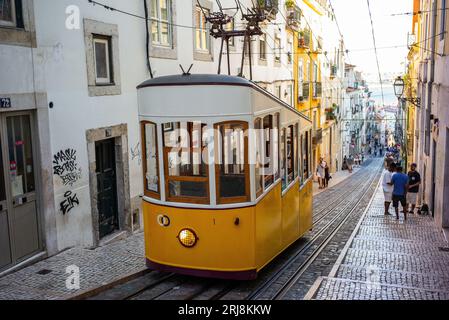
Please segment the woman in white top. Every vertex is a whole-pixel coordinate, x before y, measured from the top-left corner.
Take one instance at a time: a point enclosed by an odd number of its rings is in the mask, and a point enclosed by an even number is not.
[[[383,177],[382,185],[384,194],[385,202],[385,215],[391,215],[389,212],[389,208],[392,201],[393,186],[391,185],[390,185],[393,173],[394,173],[395,169],[395,165],[393,162],[385,171]]]
[[[325,178],[325,164],[323,167],[323,162],[325,161],[321,157],[317,167],[317,175],[319,183],[319,189],[323,189],[324,188]]]

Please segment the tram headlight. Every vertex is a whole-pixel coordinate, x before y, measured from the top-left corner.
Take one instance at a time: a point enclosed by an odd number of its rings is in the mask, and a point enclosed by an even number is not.
[[[191,248],[195,246],[198,240],[198,238],[196,234],[193,230],[189,229],[184,229],[179,232],[178,238],[180,242],[184,247]]]

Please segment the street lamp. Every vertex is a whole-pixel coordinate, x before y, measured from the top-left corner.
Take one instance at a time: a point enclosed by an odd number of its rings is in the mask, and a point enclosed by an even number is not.
[[[404,91],[405,84],[403,79],[401,77],[397,77],[394,83],[394,91],[397,98],[400,99],[402,98]]]
[[[403,79],[401,77],[397,77],[394,83],[394,91],[396,96],[400,101],[405,102],[409,102],[418,108],[421,107],[421,99],[417,97],[405,98],[403,98],[404,91],[405,87],[405,83]]]

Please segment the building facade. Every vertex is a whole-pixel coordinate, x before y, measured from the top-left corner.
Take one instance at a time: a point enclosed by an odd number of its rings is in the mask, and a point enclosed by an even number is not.
[[[410,75],[410,84],[407,98],[420,98],[420,107],[415,107],[413,103],[407,103],[408,114],[412,110],[414,134],[409,130],[409,135],[414,135],[413,152],[414,162],[418,163],[418,168],[423,180],[420,199],[421,203],[428,205],[435,218],[437,224],[444,229],[449,228],[449,115],[447,106],[449,99],[449,45],[447,0],[423,0],[414,2],[414,10],[422,12],[413,21],[414,40],[411,46],[409,70]]]

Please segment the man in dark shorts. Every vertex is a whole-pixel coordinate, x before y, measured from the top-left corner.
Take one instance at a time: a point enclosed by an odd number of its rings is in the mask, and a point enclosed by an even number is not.
[[[412,165],[411,163],[410,171],[408,172],[409,180],[409,188],[407,194],[407,210],[410,203],[411,205],[411,211],[409,211],[409,213],[414,214],[415,209],[417,201],[419,189],[419,187],[421,183],[421,178],[420,174],[416,171],[417,166],[414,162]]]
[[[393,201],[393,205],[395,209],[396,215],[397,220],[399,220],[399,203],[401,203],[403,210],[404,216],[404,220],[407,220],[407,203],[406,198],[409,185],[409,179],[408,175],[404,174],[402,167],[398,166],[396,169],[396,173],[392,175],[391,183],[389,184],[393,185],[393,195],[392,199]]]

